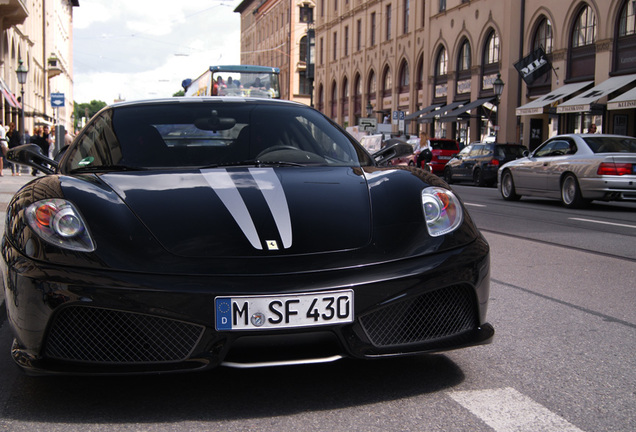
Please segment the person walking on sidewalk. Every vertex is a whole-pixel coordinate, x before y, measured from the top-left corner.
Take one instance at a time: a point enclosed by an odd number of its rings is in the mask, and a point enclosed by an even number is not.
[[[8,148],[11,149],[21,145],[20,133],[17,130],[14,122],[9,122],[9,130],[7,133],[8,144]],[[16,164],[11,164],[12,175],[20,175],[20,166]]]

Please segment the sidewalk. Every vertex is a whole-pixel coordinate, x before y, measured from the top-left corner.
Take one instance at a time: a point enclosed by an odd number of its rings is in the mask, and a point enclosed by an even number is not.
[[[14,194],[24,185],[35,178],[31,174],[31,168],[23,166],[21,168],[21,176],[12,176],[10,168],[5,168],[2,173],[4,175],[0,177],[0,231],[1,235],[4,235],[4,231],[7,206]],[[4,308],[4,288],[0,288],[0,308]]]

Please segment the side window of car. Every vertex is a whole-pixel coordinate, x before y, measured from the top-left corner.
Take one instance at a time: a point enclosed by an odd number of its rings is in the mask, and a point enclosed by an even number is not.
[[[551,153],[553,149],[554,140],[546,143],[535,151],[533,155],[535,157],[543,157],[550,156]]]
[[[485,146],[483,145],[475,145],[470,152],[470,156],[477,156],[482,154]]]
[[[111,165],[119,163],[121,156],[121,151],[119,145],[112,128],[112,115],[110,111],[106,111],[91,123],[87,127],[83,134],[74,147],[69,150],[70,155],[68,160],[70,169],[92,166]]]
[[[550,153],[550,156],[560,156],[568,154],[570,150],[570,144],[568,141],[564,140],[558,140],[553,142],[552,149]]]

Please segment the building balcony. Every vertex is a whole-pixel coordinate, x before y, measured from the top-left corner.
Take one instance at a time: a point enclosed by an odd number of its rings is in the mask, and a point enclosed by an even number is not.
[[[3,30],[7,29],[13,26],[23,24],[29,14],[25,0],[0,0],[0,14],[3,18],[0,22]]]

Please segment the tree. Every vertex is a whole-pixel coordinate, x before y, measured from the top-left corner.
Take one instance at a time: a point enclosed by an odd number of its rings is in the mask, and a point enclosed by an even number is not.
[[[100,110],[108,104],[102,101],[93,100],[89,103],[74,103],[74,126],[73,124],[75,130],[84,126],[88,120]],[[82,120],[83,117],[86,120]]]
[[[173,94],[173,97],[178,97],[185,96],[185,92],[183,90],[179,90],[179,91]]]

